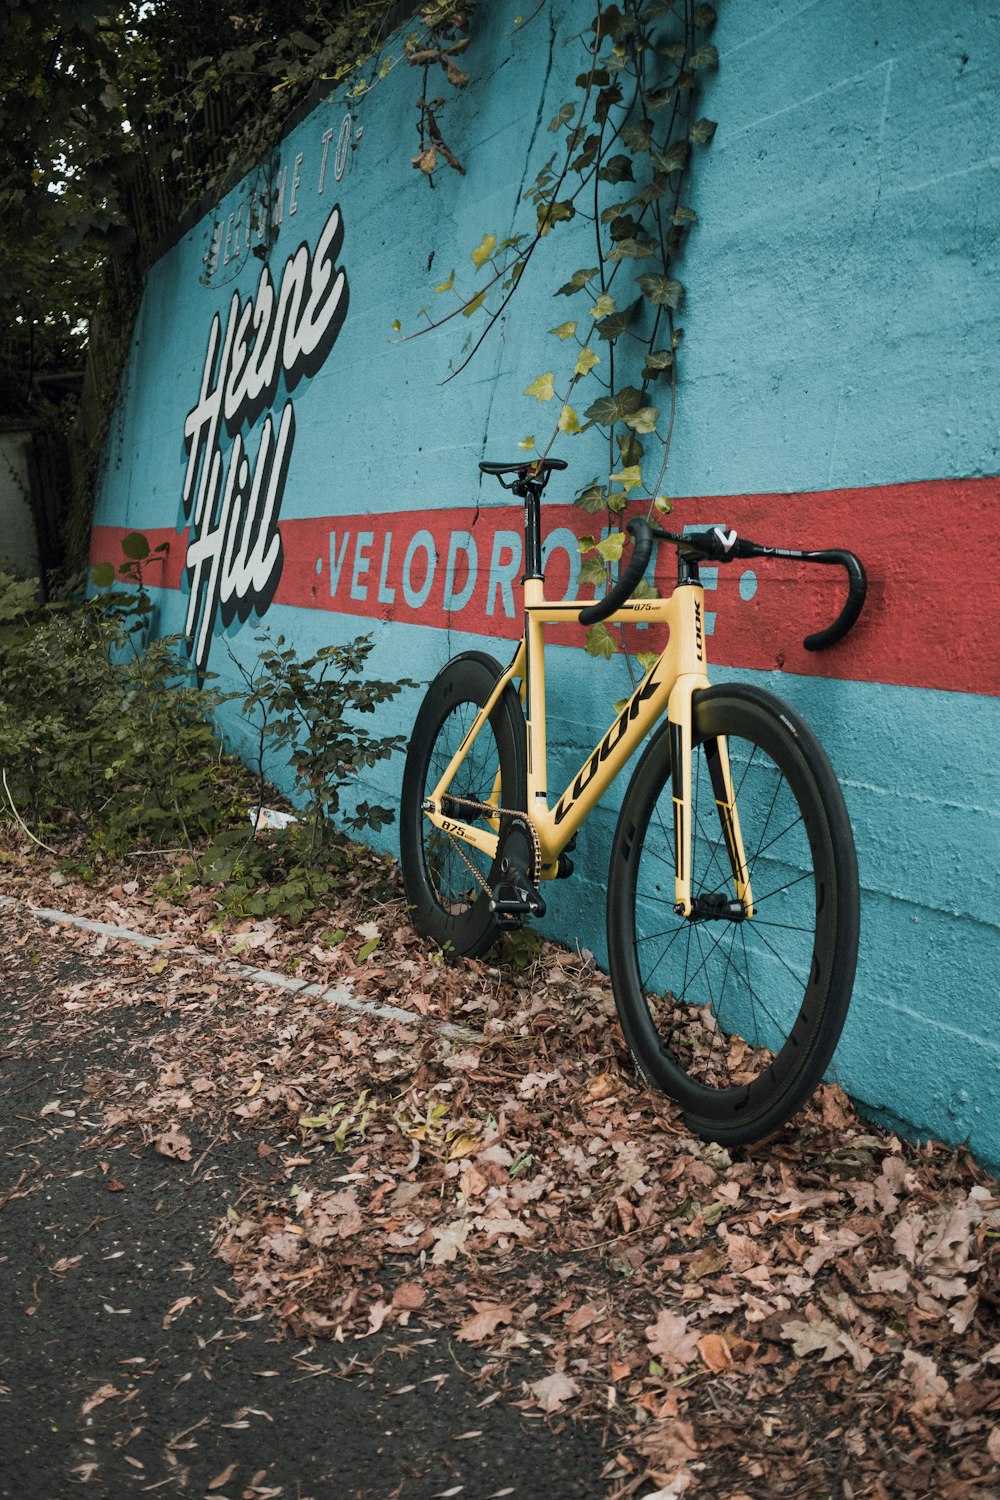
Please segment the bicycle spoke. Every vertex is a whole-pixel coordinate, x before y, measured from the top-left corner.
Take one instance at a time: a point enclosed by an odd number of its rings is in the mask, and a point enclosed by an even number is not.
[[[646,824],[637,873],[636,912],[645,924],[635,933],[635,953],[648,1012],[669,1052],[683,1059],[683,1071],[714,1088],[746,1087],[766,1074],[791,1033],[809,978],[815,926],[813,855],[801,812],[782,770],[760,745],[730,736],[732,781],[753,895],[754,915],[738,923],[700,911],[700,921],[674,915],[672,787],[668,776]],[[734,881],[729,847],[710,777],[703,773],[702,742],[693,745],[691,900],[733,895]]]

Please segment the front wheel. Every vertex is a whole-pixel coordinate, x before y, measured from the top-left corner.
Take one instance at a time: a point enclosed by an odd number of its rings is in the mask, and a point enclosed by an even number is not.
[[[434,790],[492,692],[502,669],[496,660],[482,652],[467,652],[452,659],[431,683],[417,717],[406,755],[400,811],[400,859],[406,895],[416,929],[449,953],[476,958],[495,943],[500,930],[491,911],[488,892],[495,883],[494,861],[477,848],[437,828],[425,815],[421,805]],[[521,812],[526,802],[525,742],[524,719],[517,693],[508,686],[467,752],[449,789],[457,819],[484,830],[497,831],[499,818],[462,803]]]
[[[825,752],[804,722],[774,695],[750,687],[719,686],[694,695],[692,741],[692,900],[702,897],[699,920],[680,918],[674,911],[674,847],[669,729],[665,724],[647,747],[626,792],[613,845],[607,904],[610,970],[620,1020],[629,1049],[646,1080],[680,1104],[690,1128],[704,1138],[732,1145],[757,1141],[787,1121],[808,1100],[831,1059],[846,1017],[855,971],[859,929],[859,894],[855,847],[843,796]],[[739,906],[708,765],[719,737],[725,737],[753,900],[753,915],[733,920]]]

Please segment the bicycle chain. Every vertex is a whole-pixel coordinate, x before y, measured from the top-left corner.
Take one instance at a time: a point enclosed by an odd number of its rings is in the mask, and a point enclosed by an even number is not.
[[[507,809],[477,802],[473,799],[446,794],[450,802],[486,815],[490,818],[500,816],[516,817],[525,821],[530,830],[532,842],[532,869],[529,874],[532,885],[537,885],[542,863],[539,839],[533,823],[525,811],[519,810]],[[462,841],[458,839],[448,830],[444,830],[474,878],[486,894],[492,896],[492,892],[484,877],[465,852]]]

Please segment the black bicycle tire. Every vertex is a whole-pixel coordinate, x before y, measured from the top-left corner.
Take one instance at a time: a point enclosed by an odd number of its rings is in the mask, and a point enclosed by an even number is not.
[[[669,726],[664,724],[647,746],[627,789],[613,842],[607,903],[609,963],[619,1018],[628,1048],[646,1081],[681,1104],[687,1126],[699,1136],[728,1145],[749,1144],[764,1138],[789,1120],[808,1100],[830,1063],[846,1018],[854,982],[860,923],[860,901],[854,840],[842,792],[825,752],[808,726],[791,708],[769,692],[743,685],[720,685],[695,694],[692,711],[695,743],[718,736],[759,744],[786,779],[800,811],[815,865],[816,933],[808,980],[789,1039],[771,1064],[754,1082],[717,1090],[691,1078],[655,1028],[640,975],[635,926],[638,872],[650,817],[670,776]]]
[[[430,684],[415,721],[406,756],[400,804],[400,860],[405,892],[414,926],[424,936],[435,942],[449,955],[479,957],[497,941],[499,931],[484,890],[467,909],[457,912],[446,909],[440,902],[427,864],[425,842],[430,826],[422,810],[428,772],[441,731],[448,718],[464,702],[481,708],[487,701],[502,670],[500,663],[486,653],[471,651],[452,658]],[[523,811],[526,802],[525,733],[523,714],[517,692],[508,685],[489,718],[499,755],[503,807]],[[485,877],[492,886],[493,870]]]

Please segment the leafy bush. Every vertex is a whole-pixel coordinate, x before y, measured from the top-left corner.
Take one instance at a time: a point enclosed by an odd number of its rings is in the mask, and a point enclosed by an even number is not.
[[[238,829],[227,830],[215,838],[203,856],[180,873],[181,884],[201,879],[225,886],[224,901],[229,911],[256,916],[281,912],[296,920],[314,908],[328,892],[349,878],[354,855],[342,830],[378,829],[394,819],[394,809],[362,800],[351,814],[343,807],[343,795],[362,770],[391,755],[406,742],[403,736],[376,737],[356,721],[357,714],[371,714],[412,681],[386,682],[361,675],[373,647],[370,635],[345,645],[325,647],[301,661],[280,635],[274,643],[264,634],[257,666],[249,672],[232,658],[244,681],[243,716],[256,735],[256,772],[260,806],[266,794],[265,767],[270,755],[282,756],[294,774],[294,798],[299,812],[295,823],[249,836]]]
[[[220,808],[216,785],[220,751],[211,723],[221,695],[191,684],[174,636],[141,643],[151,605],[147,594],[121,593],[36,607],[21,581],[0,574],[0,769],[5,781],[5,802],[32,828],[50,833],[81,834],[115,854],[141,842],[190,842],[215,832],[226,809]]]
[[[363,800],[348,811],[344,793],[363,771],[401,747],[403,736],[377,737],[357,722],[411,683],[375,681],[364,676],[372,638],[323,648],[302,662],[281,638],[260,637],[263,648],[252,671],[235,664],[244,688],[228,695],[193,681],[179,635],[150,639],[154,607],[142,577],[150,546],[139,533],[125,538],[120,566],[102,565],[92,573],[99,585],[125,581],[130,588],[39,606],[34,585],[0,573],[0,818],[15,818],[37,837],[84,841],[90,856],[120,857],[140,846],[177,847],[188,856],[162,889],[180,898],[196,884],[217,887],[220,906],[234,914],[305,916],[333,889],[351,880],[358,856],[343,831],[380,827],[393,819],[393,808]],[[297,816],[284,828],[255,829],[247,811],[275,800],[264,767],[277,758],[293,770]],[[220,703],[240,699],[245,722],[255,735],[256,753],[251,769],[224,754],[212,723]]]

